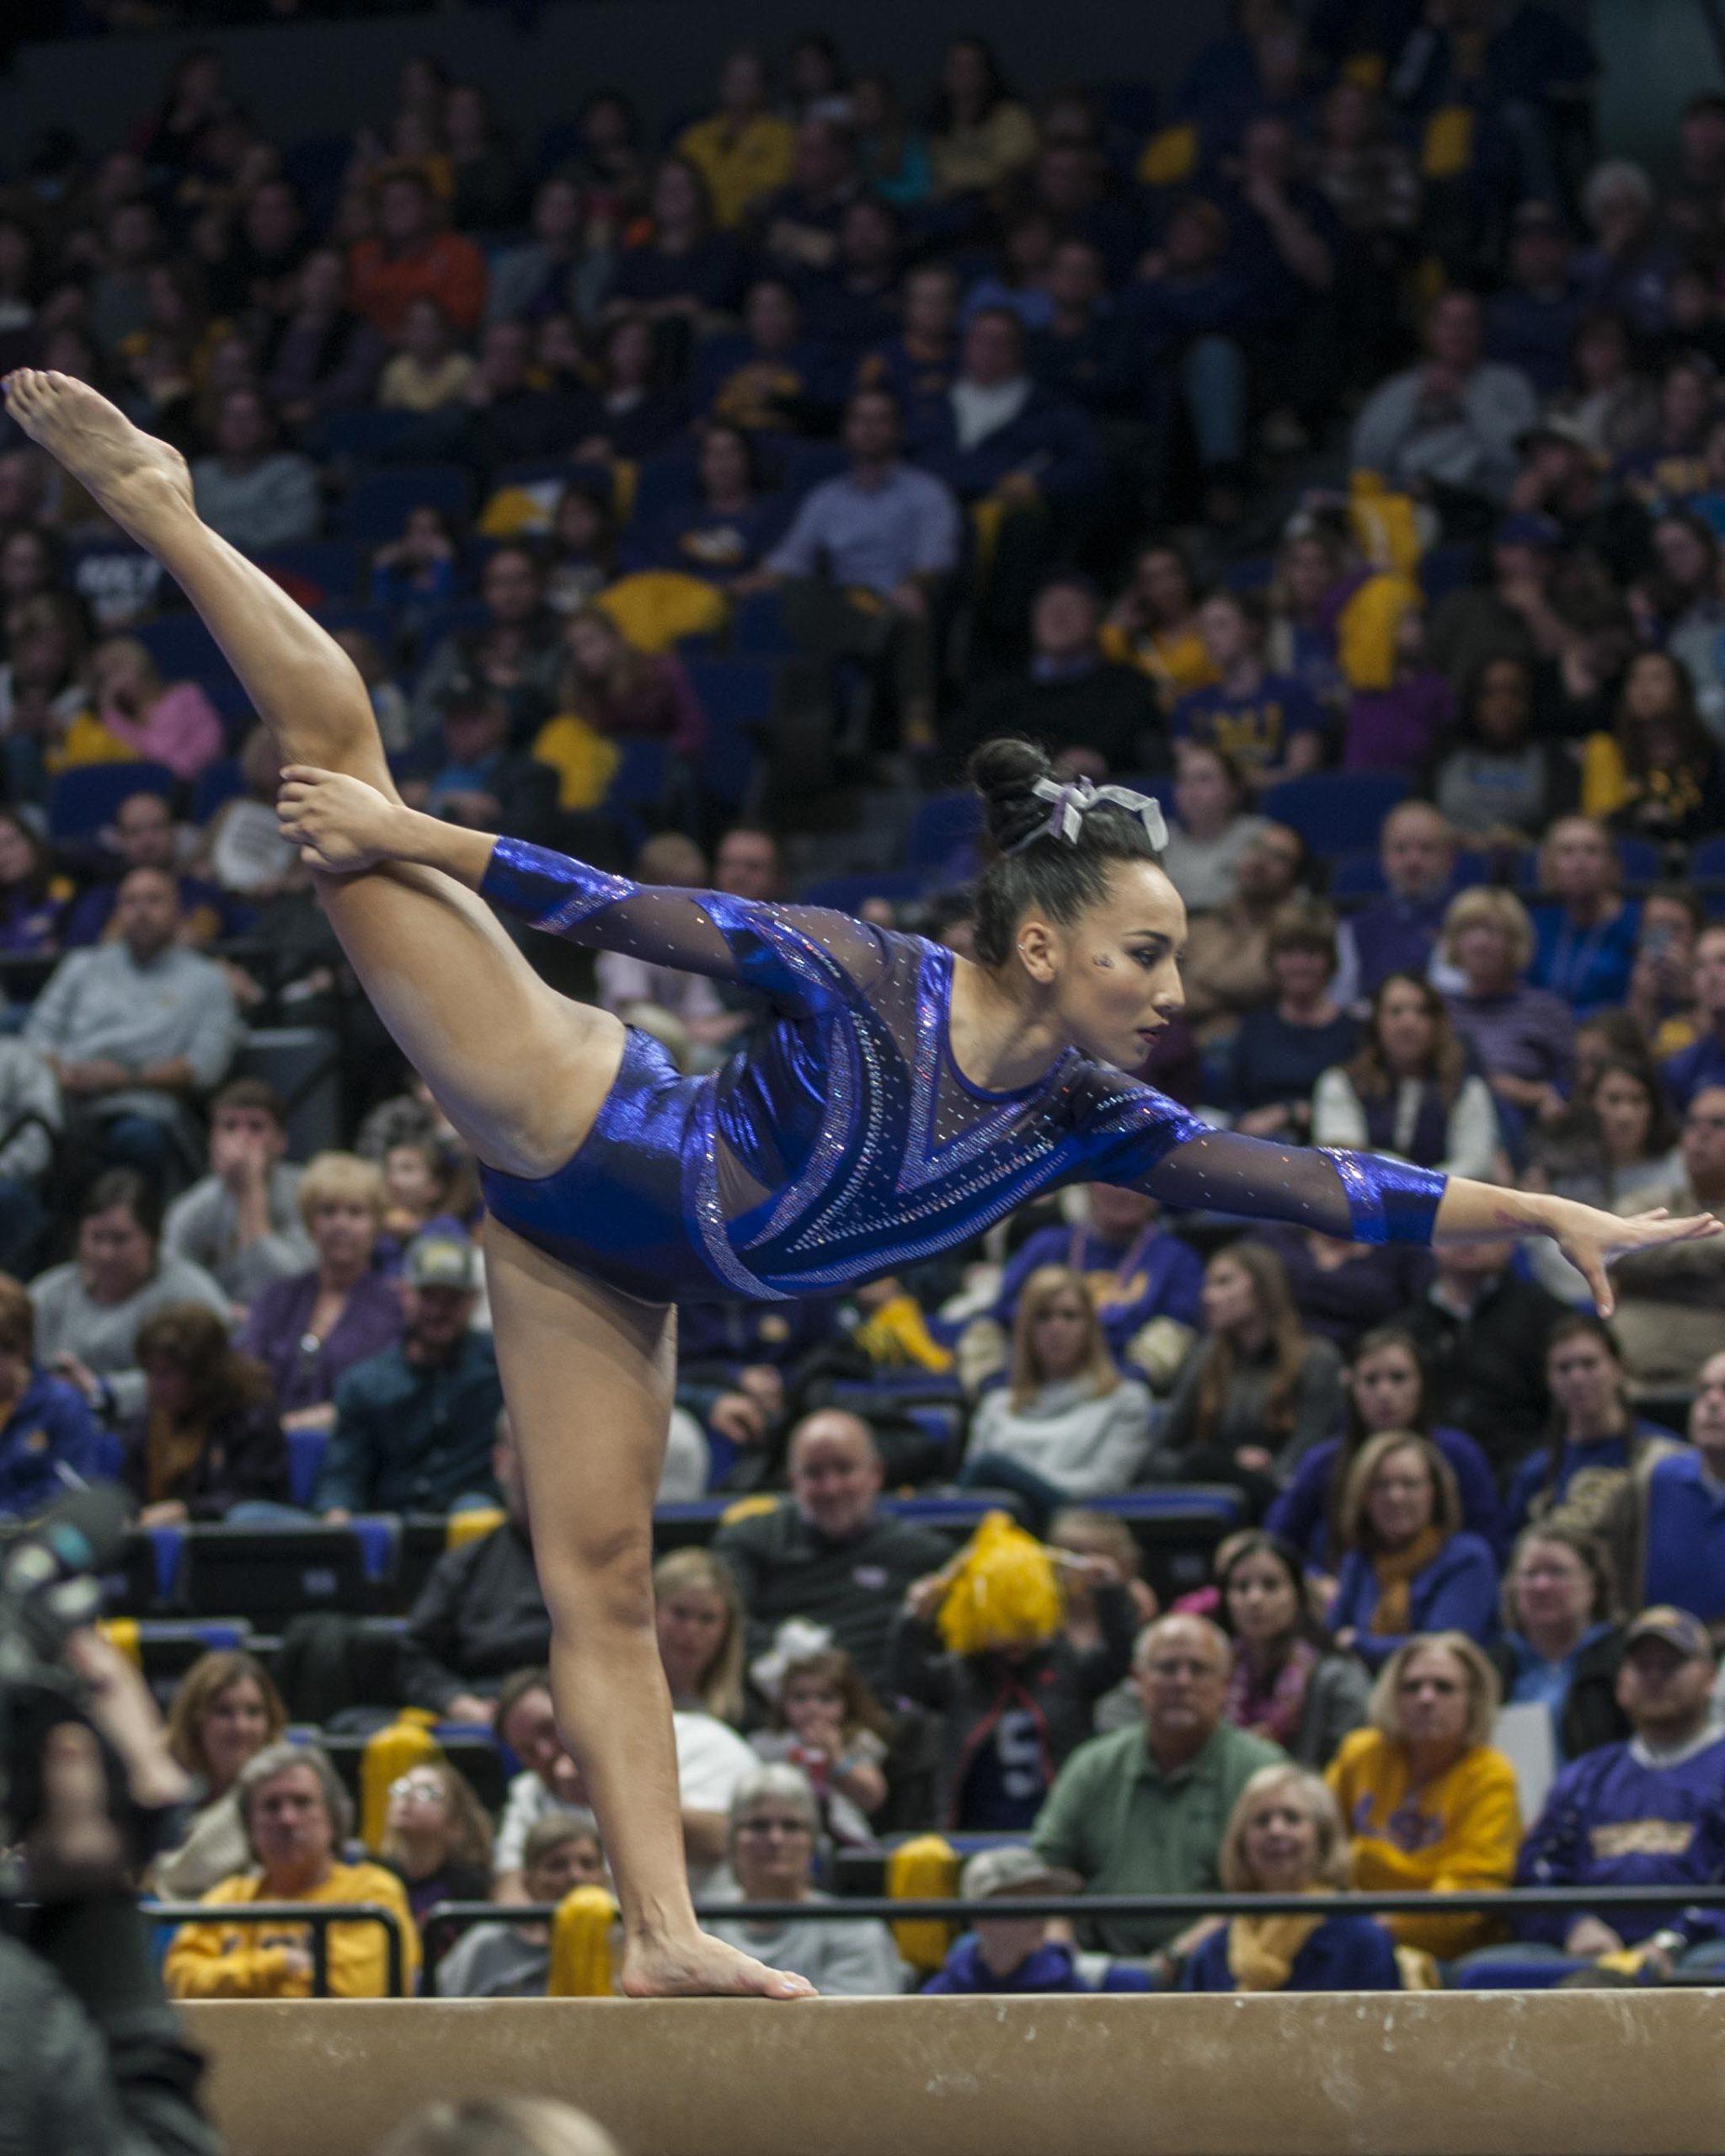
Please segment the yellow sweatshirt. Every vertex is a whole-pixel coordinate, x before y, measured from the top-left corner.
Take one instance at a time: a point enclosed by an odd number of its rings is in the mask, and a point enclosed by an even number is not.
[[[1512,1881],[1521,1833],[1516,1777],[1509,1760],[1491,1747],[1476,1746],[1435,1781],[1412,1786],[1405,1748],[1369,1728],[1347,1736],[1325,1775],[1353,1839],[1353,1882],[1361,1891],[1443,1892],[1506,1888]],[[1384,1919],[1397,1941],[1448,1959],[1501,1936],[1501,1927],[1483,1916],[1403,1915]]]
[[[311,1977],[288,1966],[289,1949],[311,1949],[309,1928],[296,1924],[224,1924],[219,1921],[180,1926],[168,1951],[163,1971],[166,1988],[177,1999],[303,1999],[311,1996]],[[310,1903],[376,1903],[395,1913],[403,1933],[404,1989],[414,1993],[419,1962],[419,1944],[403,1887],[394,1874],[373,1863],[336,1864],[323,1886],[297,1898]],[[383,1928],[371,1923],[333,1924],[328,1932],[329,1994],[344,1998],[375,1998],[387,1995],[387,1953]],[[213,1909],[275,1899],[254,1874],[226,1879],[200,1898]]]

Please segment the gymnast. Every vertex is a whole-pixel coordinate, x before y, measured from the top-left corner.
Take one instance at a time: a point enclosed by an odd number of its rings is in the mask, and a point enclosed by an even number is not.
[[[365,688],[348,657],[271,579],[199,522],[184,461],[74,378],[27,370],[6,380],[8,411],[180,584],[227,654],[284,763],[280,811],[359,979],[393,1035],[483,1165],[489,1283],[498,1354],[527,1486],[536,1558],[552,1620],[554,1704],[600,1822],[623,1916],[622,1990],[631,1997],[733,1992],[796,1999],[812,1988],[701,1933],[686,1886],[669,1700],[654,1641],[650,1585],[652,1511],[673,1392],[675,1307],[681,1300],[829,1294],[964,1242],[1027,1200],[1075,1180],[1137,1186],[1170,1204],[1295,1222],[1358,1242],[1548,1235],[1610,1309],[1606,1265],[1619,1252],[1722,1231],[1716,1219],[1620,1219],[1566,1199],[1487,1187],[1370,1155],[1294,1148],[1214,1130],[1130,1075],[1180,1001],[1184,906],[1156,861],[1162,826],[1154,803],[1120,789],[1055,783],[1042,752],[1021,741],[987,744],[972,761],[995,856],[979,889],[975,962],[828,911],[636,885],[547,851],[455,827],[406,808],[393,785]],[[777,1014],[766,1037],[713,1076],[683,1078],[651,1038],[553,990],[537,978],[492,908],[553,934],[755,988]]]

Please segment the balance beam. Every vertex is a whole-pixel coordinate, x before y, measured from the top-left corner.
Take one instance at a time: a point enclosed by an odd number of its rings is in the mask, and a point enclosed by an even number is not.
[[[1715,1990],[1212,1998],[1199,1996],[844,2000],[807,2003],[552,2001],[208,2002],[184,2010],[212,2065],[208,2093],[233,2156],[367,2156],[384,2133],[424,2101],[505,2092],[558,2096],[582,2105],[616,2134],[628,2156],[1716,2156],[1725,2144],[1725,1997]]]

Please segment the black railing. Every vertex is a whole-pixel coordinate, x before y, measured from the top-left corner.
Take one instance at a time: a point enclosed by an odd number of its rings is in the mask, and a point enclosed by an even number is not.
[[[1435,1917],[1473,1913],[1509,1915],[1519,1911],[1560,1910],[1608,1914],[1611,1910],[1725,1907],[1725,1883],[1707,1886],[1576,1886],[1446,1892],[1348,1892],[1323,1894],[1046,1895],[993,1898],[847,1897],[808,1902],[697,1902],[696,1913],[704,1924],[820,1922],[862,1919],[961,1923],[992,1916],[1191,1921],[1204,1918],[1292,1913],[1322,1917],[1348,1914],[1418,1914]],[[457,1933],[481,1922],[550,1922],[558,1905],[450,1901],[436,1904],[421,1921],[430,1961],[437,1957],[428,1946],[434,1935]]]
[[[863,1897],[804,1902],[697,1903],[697,1914],[703,1923],[875,1920],[961,1923],[992,1916],[1190,1921],[1202,1918],[1294,1913],[1319,1917],[1353,1913],[1447,1915],[1562,1909],[1607,1914],[1612,1910],[1725,1907],[1725,1884],[1696,1886],[1577,1886],[1424,1892],[1343,1892],[1320,1895],[1226,1894],[1044,1896],[985,1899]],[[277,1902],[228,1904],[194,1902],[146,1902],[142,1912],[158,1924],[296,1924],[309,1929],[313,1998],[328,1997],[328,1930],[335,1923],[373,1923],[385,1930],[387,1997],[404,1996],[405,1955],[401,1923],[393,1911],[377,1904]],[[558,1904],[453,1901],[437,1903],[422,1921],[429,1961],[441,1954],[430,1942],[488,1922],[551,1922]]]
[[[165,1901],[142,1903],[140,1909],[154,1924],[212,1925],[278,1924],[303,1924],[309,1929],[313,1998],[328,1997],[328,1929],[337,1923],[371,1923],[382,1927],[385,1937],[387,1996],[398,1999],[405,1995],[405,1956],[401,1921],[393,1911],[379,1904],[277,1902],[256,1902],[238,1904]]]

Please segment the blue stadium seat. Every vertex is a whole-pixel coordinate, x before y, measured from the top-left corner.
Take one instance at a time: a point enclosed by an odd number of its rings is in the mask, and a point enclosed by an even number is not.
[[[770,472],[777,472],[786,491],[798,499],[829,478],[841,475],[847,467],[848,458],[841,443],[835,441],[813,441],[794,437],[781,437],[766,446],[764,461]]]
[[[147,792],[172,799],[179,785],[174,773],[164,764],[143,760],[78,766],[63,772],[51,783],[47,804],[48,835],[58,842],[93,836],[114,814],[121,802],[136,792]]]
[[[178,1599],[180,1590],[187,1530],[179,1526],[157,1526],[145,1529],[153,1555],[158,1600],[168,1604]]]
[[[387,462],[399,452],[422,423],[420,415],[398,409],[366,407],[331,414],[307,434],[306,446],[311,455],[351,467]]]
[[[694,657],[684,661],[692,685],[713,728],[731,730],[762,725],[772,717],[777,680],[777,666],[758,657],[730,657],[710,659]]]
[[[1329,858],[1375,847],[1384,817],[1408,794],[1408,782],[1398,773],[1337,771],[1316,773],[1288,779],[1269,788],[1261,803],[1263,814],[1295,828],[1315,852]]]
[[[231,746],[248,730],[255,713],[253,700],[236,675],[228,671],[218,675],[203,678],[198,685],[223,723],[225,734]]]
[[[292,144],[283,152],[283,169],[305,209],[308,229],[319,232],[330,222],[339,202],[344,179],[355,156],[355,141],[351,133],[330,131],[307,136]]]
[[[320,538],[274,548],[257,558],[259,566],[279,579],[291,579],[317,589],[326,601],[348,599],[355,593],[362,563],[360,549],[348,540]]]
[[[665,803],[670,788],[671,761],[669,744],[662,739],[639,735],[618,739],[619,761],[600,807],[606,812],[658,810]]]
[[[693,499],[697,491],[697,453],[692,444],[671,447],[643,461],[637,467],[634,494],[630,519],[631,528],[638,532],[650,529],[666,512]]]
[[[1583,1958],[1549,1958],[1530,1955],[1526,1959],[1514,1958],[1506,1951],[1503,1958],[1471,1965],[1466,1959],[1450,1968],[1445,1979],[1446,1989],[1533,1990],[1555,1988],[1568,1976],[1593,1966]]]
[[[1696,882],[1725,881],[1725,834],[1702,840],[1692,848],[1689,865],[1690,879]]]
[[[328,1447],[329,1433],[327,1428],[298,1428],[286,1429],[291,1502],[309,1509]]]
[[[345,631],[357,632],[372,638],[387,654],[394,638],[394,627],[389,611],[383,606],[344,599],[328,600],[310,610],[319,624],[333,633]]]
[[[1376,850],[1365,850],[1349,853],[1333,864],[1329,881],[1329,894],[1336,899],[1369,898],[1382,894],[1386,886]]]
[[[941,867],[961,848],[973,842],[981,829],[982,814],[980,799],[967,789],[933,794],[920,803],[906,840],[905,852],[905,865],[933,871]]]
[[[129,632],[145,645],[163,675],[170,680],[186,678],[202,680],[229,673],[229,662],[208,628],[195,613],[169,613],[140,623]]]
[[[904,869],[855,873],[819,878],[804,886],[798,894],[799,903],[857,915],[866,900],[878,897],[896,904],[921,897],[927,878],[921,869]]]
[[[701,784],[714,798],[734,810],[745,806],[752,795],[759,760],[756,737],[773,716],[779,670],[774,661],[756,656],[713,657],[688,654],[681,656],[691,685],[707,716],[709,733],[698,766]]]
[[[1625,880],[1630,883],[1645,884],[1659,881],[1664,873],[1664,857],[1658,845],[1640,837],[1624,835],[1616,839],[1618,857]]]
[[[238,759],[230,757],[219,760],[204,770],[195,782],[190,818],[195,825],[201,825],[208,822],[222,805],[244,792],[244,781]]]
[[[379,546],[398,536],[409,512],[427,504],[439,510],[457,524],[465,523],[471,511],[474,486],[469,472],[459,465],[429,464],[379,470],[357,481],[341,509],[343,536],[361,545]]]
[[[1464,545],[1439,545],[1429,550],[1419,563],[1418,580],[1428,606],[1434,606],[1439,600],[1471,582],[1478,560],[1475,548]]]
[[[770,590],[750,595],[735,605],[731,626],[731,648],[739,656],[782,657],[791,655],[795,648],[783,619],[778,593]]]
[[[1275,573],[1274,556],[1264,554],[1244,558],[1231,563],[1224,569],[1221,580],[1225,589],[1236,592],[1262,592],[1267,590]]]
[[[1167,1485],[1088,1501],[1092,1507],[1128,1522],[1149,1521],[1179,1517],[1204,1516],[1231,1529],[1244,1518],[1243,1502],[1239,1492],[1220,1485]]]

